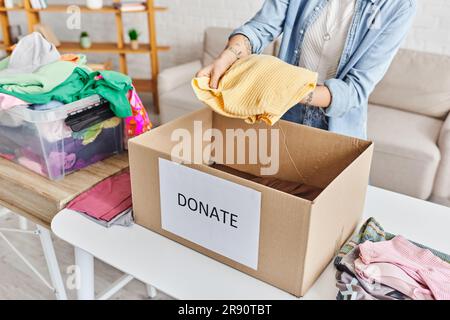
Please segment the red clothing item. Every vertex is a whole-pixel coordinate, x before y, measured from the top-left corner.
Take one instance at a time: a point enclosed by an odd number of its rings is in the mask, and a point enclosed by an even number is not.
[[[109,178],[101,182],[89,190],[80,195],[68,204],[67,208],[73,210],[84,213],[99,220],[110,221],[119,214],[132,206],[131,189],[130,174],[127,172]]]

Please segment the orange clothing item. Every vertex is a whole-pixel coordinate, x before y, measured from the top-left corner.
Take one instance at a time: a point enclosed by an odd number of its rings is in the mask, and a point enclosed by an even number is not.
[[[80,56],[76,54],[64,54],[60,56],[60,60],[62,61],[66,61],[76,63],[78,63],[80,59]]]

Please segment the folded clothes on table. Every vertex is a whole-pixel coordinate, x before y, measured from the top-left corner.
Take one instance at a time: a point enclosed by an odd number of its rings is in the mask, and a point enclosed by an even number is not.
[[[132,222],[130,218],[132,205],[131,194],[131,185],[129,172],[125,172],[107,179],[101,182],[89,190],[80,195],[68,204],[67,208],[87,215],[95,221],[105,226],[108,226],[112,224],[123,224],[128,225]]]
[[[336,276],[337,283],[336,284],[339,290],[338,296],[338,300],[411,300],[411,298],[396,290],[388,286],[381,283],[376,283],[368,281],[360,277],[359,273],[356,272],[354,263],[359,257],[359,249],[357,246],[344,256],[342,258],[338,266],[338,270]]]
[[[130,226],[134,223],[133,212],[132,208],[130,208],[120,213],[112,219],[109,221],[94,218],[89,215],[82,212],[78,212],[81,214],[92,221],[101,225],[107,228],[109,228],[112,226],[122,226],[126,227]]]
[[[450,256],[441,252],[407,240],[401,236],[396,236],[384,231],[380,224],[371,217],[363,226],[358,233],[349,240],[341,249],[334,262],[338,271],[336,275],[338,291],[337,300],[372,300],[376,299],[391,300],[411,300],[450,299]]]
[[[367,241],[359,246],[360,252],[360,258],[357,267],[363,275],[376,280],[382,281],[386,274],[392,280],[392,276],[396,277],[397,282],[402,282],[411,288],[411,292],[414,294],[433,295],[435,299],[444,300],[450,300],[450,264],[437,257],[428,249],[419,248],[401,236],[397,236],[391,240],[376,243]],[[378,275],[373,276],[373,270],[367,270],[374,265],[378,271]],[[400,270],[394,270],[389,265],[397,267]],[[409,282],[401,280],[408,277]],[[397,275],[403,272],[403,278]],[[397,287],[393,284],[394,281],[391,280],[391,286]]]

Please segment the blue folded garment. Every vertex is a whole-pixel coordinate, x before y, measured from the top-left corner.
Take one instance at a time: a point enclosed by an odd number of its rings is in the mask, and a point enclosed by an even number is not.
[[[30,109],[38,111],[43,111],[52,110],[60,107],[64,105],[64,104],[58,101],[54,100],[44,104],[33,104],[29,106],[29,110]]]

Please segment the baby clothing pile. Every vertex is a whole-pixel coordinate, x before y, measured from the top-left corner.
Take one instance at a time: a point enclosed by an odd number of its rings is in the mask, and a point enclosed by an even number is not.
[[[337,300],[450,300],[450,256],[410,241],[401,236],[396,236],[385,231],[375,219],[371,218],[364,224],[359,233],[350,239],[348,243],[343,246],[334,262],[338,270],[336,275],[338,291]]]
[[[106,227],[111,227],[112,225],[129,226],[133,223],[131,189],[131,185],[129,172],[125,172],[109,178],[101,182],[89,190],[79,196],[69,203],[67,208],[78,212],[99,224]]]

